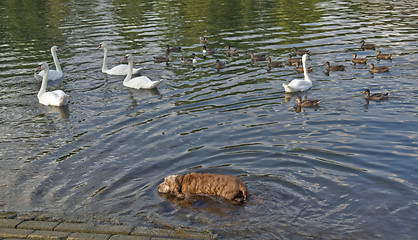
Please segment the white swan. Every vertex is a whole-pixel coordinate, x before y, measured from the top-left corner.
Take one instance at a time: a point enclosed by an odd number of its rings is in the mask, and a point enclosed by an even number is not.
[[[62,106],[67,105],[70,97],[61,90],[57,90],[49,92],[46,91],[48,79],[49,72],[49,67],[47,63],[44,62],[39,64],[35,71],[42,69],[44,72],[43,78],[40,90],[39,91],[37,96],[40,103],[44,105],[57,106]]]
[[[57,57],[57,55],[56,50],[57,52],[58,48],[57,46],[53,46],[52,48],[51,46],[51,52],[55,66],[56,70],[49,70],[48,79],[48,81],[53,81],[57,80],[62,79],[63,75],[62,69],[61,69],[59,61]],[[34,77],[39,81],[43,81],[44,71],[42,71],[38,73],[35,72]]]
[[[108,53],[107,45],[105,42],[101,42],[98,46],[97,49],[102,48],[104,48],[104,55],[102,68],[102,72],[111,75],[127,75],[128,73],[128,65],[122,64],[116,66],[110,69],[108,69],[107,64],[107,51]],[[141,69],[141,68],[137,69],[133,69],[133,74],[138,74]]]
[[[123,60],[123,61],[128,60],[128,64],[129,68],[128,73],[126,77],[123,82],[123,85],[127,87],[138,89],[152,89],[157,87],[157,85],[162,81],[153,81],[148,78],[149,77],[143,76],[136,77],[132,79],[133,65],[133,61],[132,54],[130,53],[128,54],[127,54]]]
[[[307,54],[305,54],[302,56],[302,60],[304,75],[304,79],[295,79],[293,80],[288,84],[283,83],[282,85],[287,93],[294,92],[306,91],[312,87],[312,82],[309,77],[308,75],[308,71],[306,66]]]

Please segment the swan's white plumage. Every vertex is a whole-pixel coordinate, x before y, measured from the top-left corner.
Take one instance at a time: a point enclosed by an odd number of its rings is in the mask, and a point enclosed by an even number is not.
[[[70,97],[61,90],[57,90],[49,92],[46,91],[48,79],[49,72],[49,68],[47,63],[40,63],[36,70],[42,69],[44,72],[43,78],[42,82],[41,87],[38,93],[38,99],[41,104],[49,106],[62,106],[67,105]]]
[[[132,79],[133,65],[133,60],[132,55],[130,52],[125,58],[124,60],[128,60],[129,71],[123,82],[123,85],[127,87],[138,89],[152,89],[157,87],[161,80],[159,81],[153,81],[149,79],[149,78],[145,76],[141,76],[133,78]]]
[[[284,86],[285,92],[296,92],[305,91],[311,88],[312,86],[312,82],[309,77],[308,74],[307,68],[306,66],[307,54],[304,54],[302,58],[302,62],[304,71],[304,79],[296,79],[292,80],[289,84],[282,83],[283,88]]]
[[[57,46],[53,46],[52,48],[51,46],[51,52],[55,66],[56,70],[49,70],[48,79],[48,81],[54,81],[62,79],[63,75],[62,69],[61,69],[59,61],[56,52],[58,48]],[[42,81],[43,79],[44,74],[44,70],[43,70],[38,73],[35,72],[34,76],[38,81]]]
[[[110,69],[108,69],[107,64],[107,54],[108,50],[107,45],[105,42],[101,42],[97,48],[104,48],[104,55],[102,68],[102,72],[111,75],[127,75],[128,73],[129,68],[128,65],[122,64],[116,66]],[[142,68],[138,68],[133,69],[133,74],[138,74],[141,69]]]

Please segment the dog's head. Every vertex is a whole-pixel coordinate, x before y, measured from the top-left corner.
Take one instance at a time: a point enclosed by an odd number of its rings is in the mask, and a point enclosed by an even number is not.
[[[166,177],[165,176],[164,182],[158,185],[158,191],[162,193],[170,193],[177,194],[179,193],[181,188],[180,183],[178,179],[178,175],[171,175]]]

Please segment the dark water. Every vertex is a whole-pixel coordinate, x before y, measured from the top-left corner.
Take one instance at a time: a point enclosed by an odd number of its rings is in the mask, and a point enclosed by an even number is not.
[[[0,174],[0,211],[41,211],[53,216],[76,220],[190,228],[215,231],[223,239],[415,239],[418,235],[417,225],[418,217],[418,85],[417,81],[418,43],[418,3],[414,1],[175,1],[52,1],[25,1],[1,0],[0,5],[1,28],[0,69]],[[252,195],[244,206],[234,206],[212,199],[201,199],[184,203],[158,195],[156,187],[166,175],[187,173],[191,171],[208,172],[237,175],[244,181]],[[33,70],[40,61],[47,61],[52,66],[49,48],[57,44],[61,49],[58,54],[64,73],[64,79],[58,87],[70,95],[70,104],[63,108],[46,107],[39,104],[36,95],[40,85],[33,78]],[[265,62],[250,63],[248,52],[268,54],[275,61],[285,62],[292,46],[311,50],[313,88],[302,94],[285,95],[281,84],[303,76],[289,66],[268,71]],[[109,66],[118,64],[127,52],[133,52],[136,66],[143,66],[142,74],[154,80],[164,79],[156,91],[128,89],[122,85],[123,76],[108,76],[101,73],[103,51],[95,49],[102,40],[109,44]],[[390,66],[390,72],[370,74],[365,65],[351,65],[353,52],[378,66]],[[171,54],[169,65],[152,63],[152,56],[164,55],[165,44],[183,47],[183,52]],[[322,100],[319,108],[295,109],[294,97],[303,95]],[[393,55],[393,61],[375,60],[375,50],[362,50],[359,43],[362,39],[377,45],[377,49]],[[375,92],[390,92],[390,98],[385,101],[367,103],[361,93],[366,87]],[[203,57],[199,36],[209,37],[209,48],[219,48],[218,55]],[[346,71],[325,74],[325,61],[346,66]],[[182,66],[180,58],[198,54],[198,63],[194,66]],[[240,56],[226,58],[223,47],[228,44],[240,50]],[[227,67],[218,72],[214,67],[216,58],[226,62]]]

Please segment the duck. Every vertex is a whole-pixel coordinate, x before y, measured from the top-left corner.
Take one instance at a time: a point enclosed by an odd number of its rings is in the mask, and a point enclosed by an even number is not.
[[[342,65],[336,65],[331,67],[329,62],[328,61],[324,64],[326,64],[326,70],[327,72],[332,71],[344,71],[345,69],[346,68]]]
[[[362,49],[375,49],[375,44],[365,44],[365,41],[363,40],[359,43],[363,44],[361,46]]]
[[[305,54],[310,54],[310,50],[299,50],[295,47],[292,47],[293,55],[299,55],[301,56]]]
[[[182,58],[181,60],[182,64],[193,64],[197,63],[197,60],[195,58],[196,56],[194,52],[191,57],[192,57],[191,59],[187,58]]]
[[[204,45],[203,48],[202,53],[203,51],[203,55],[204,54],[210,55],[217,52],[219,50],[216,48],[212,49],[208,49],[206,45]]]
[[[48,77],[50,70],[49,72],[49,67],[47,63],[43,62],[39,64],[35,70],[36,71],[40,70],[40,69],[44,71],[42,82],[40,89],[37,96],[40,103],[47,106],[58,106],[58,107],[67,105],[69,101],[69,96],[61,90],[57,90],[48,92],[46,91],[47,87]]]
[[[303,73],[304,69],[302,66],[301,68],[299,62],[295,62],[294,64],[296,65],[295,68],[296,72],[301,73]],[[314,67],[308,67],[308,72],[312,72],[313,68]]]
[[[307,99],[302,100],[300,96],[297,96],[295,100],[296,102],[297,100],[297,105],[303,107],[314,107],[318,106],[318,104],[322,101],[320,100],[315,100],[317,99],[309,100],[305,100]]]
[[[301,65],[302,61],[302,58],[294,58],[293,59],[292,54],[288,54],[288,63],[291,64],[296,63],[294,62],[299,62]]]
[[[168,63],[169,61],[169,55],[170,51],[171,51],[169,46],[167,44],[166,52],[165,50],[166,54],[165,56],[161,56],[153,57],[154,62],[156,63],[160,63],[164,62]]]
[[[365,89],[361,94],[366,94],[365,99],[368,100],[383,100],[388,98],[389,93],[377,93],[370,95],[370,91],[369,89]]]
[[[105,42],[101,42],[98,46],[97,49],[103,48],[104,50],[104,55],[102,68],[102,72],[111,75],[127,75],[129,69],[128,65],[122,64],[112,67],[114,68],[108,69],[107,64],[107,54],[108,50],[107,45]],[[142,68],[134,68],[133,70],[133,74],[138,74],[139,72]]]
[[[166,51],[173,52],[180,52],[181,51],[181,47],[170,47],[167,43],[166,47]]]
[[[309,77],[308,72],[306,65],[306,61],[308,56],[309,55],[305,54],[302,57],[302,61],[304,72],[304,79],[296,79],[292,80],[289,84],[283,83],[282,85],[287,93],[303,91],[305,91],[311,88],[312,88],[312,82]]]
[[[48,81],[54,81],[59,80],[63,78],[63,73],[58,59],[56,51],[58,50],[58,47],[56,46],[52,46],[50,50],[51,50],[51,55],[52,55],[56,70],[49,70],[48,79]],[[39,82],[43,80],[44,72],[43,70],[38,73],[35,72],[34,76]]]
[[[202,36],[201,38],[200,36],[200,42],[204,44],[208,43],[208,38]]]
[[[272,62],[270,57],[267,58],[268,66],[269,68],[282,67],[282,63],[280,62]]]
[[[366,64],[367,59],[365,58],[357,58],[357,54],[354,53],[353,55],[352,62],[355,64],[359,63],[360,64]]]
[[[263,55],[259,55],[253,56],[255,55],[251,52],[248,52],[248,53],[251,57],[251,61],[265,61],[266,59],[266,55],[262,54]]]
[[[379,49],[376,53],[378,54],[376,56],[377,60],[383,60],[381,59],[386,60],[392,60],[391,58],[392,54],[382,54],[380,50]]]
[[[132,79],[133,69],[133,60],[132,55],[133,54],[129,53],[123,58],[122,62],[128,60],[128,64],[129,68],[128,72],[123,82],[123,85],[130,88],[139,89],[152,89],[157,87],[157,86],[161,81],[162,80],[157,81],[153,81],[151,80],[146,76],[141,76],[133,78]]]
[[[220,69],[222,69],[226,67],[226,66],[225,62],[221,62],[220,60],[216,60],[215,63],[216,63],[215,68],[219,70]]]
[[[231,47],[232,46],[228,45],[224,47],[226,48],[226,54],[229,55],[238,55],[238,50],[236,49],[231,49]]]
[[[389,67],[385,66],[383,66],[375,67],[373,63],[370,63],[369,66],[369,72],[374,73],[378,73],[385,72],[389,71]]]

